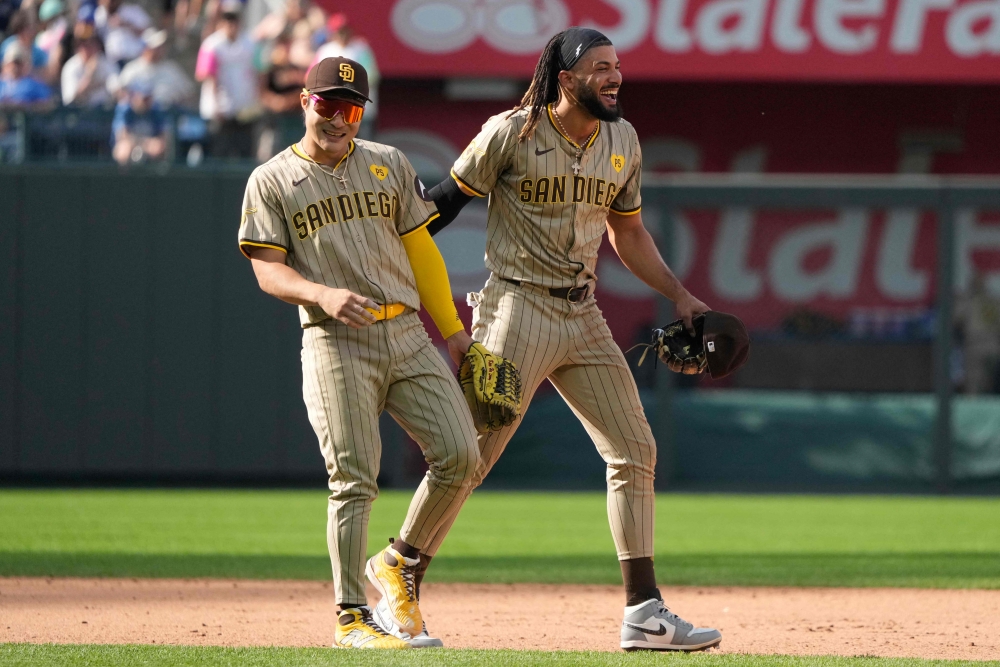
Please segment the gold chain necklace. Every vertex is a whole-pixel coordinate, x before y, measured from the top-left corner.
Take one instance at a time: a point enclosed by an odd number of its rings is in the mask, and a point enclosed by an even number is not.
[[[303,154],[307,155],[311,161],[325,173],[339,181],[340,188],[345,190],[347,189],[346,172],[351,150],[350,152],[350,145],[347,152],[341,162],[331,171],[324,165],[315,160],[303,150]],[[341,164],[343,164],[343,170],[339,176],[336,171],[339,169]]]
[[[575,175],[579,175],[582,168],[580,161],[584,152],[599,130],[600,120],[593,131],[584,143],[582,147],[576,144],[575,161],[571,168],[572,168]],[[560,117],[554,105],[552,111],[557,124],[564,136],[572,142],[569,134],[563,125]]]

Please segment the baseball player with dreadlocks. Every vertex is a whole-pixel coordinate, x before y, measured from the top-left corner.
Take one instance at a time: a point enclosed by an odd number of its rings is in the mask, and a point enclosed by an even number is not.
[[[489,197],[486,265],[492,272],[482,292],[469,295],[475,307],[472,336],[491,352],[514,361],[522,376],[524,411],[540,383],[548,378],[581,421],[607,465],[608,515],[625,584],[626,604],[621,632],[623,649],[697,650],[719,645],[722,636],[716,629],[698,628],[669,611],[656,586],[653,563],[655,443],[631,373],[593,297],[597,255],[605,230],[622,261],[636,276],[674,302],[685,325],[710,309],[686,290],[663,261],[640,217],[641,152],[634,128],[622,118],[617,96],[622,82],[617,54],[609,39],[596,30],[573,27],[552,38],[541,55],[527,93],[517,108],[491,118],[453,166],[451,177],[429,191],[441,215],[428,226],[433,234],[453,220],[464,204],[476,197]],[[421,549],[417,587],[469,493],[483,481],[519,425],[516,419],[509,427],[479,435],[480,463],[471,484],[453,499],[448,517]]]

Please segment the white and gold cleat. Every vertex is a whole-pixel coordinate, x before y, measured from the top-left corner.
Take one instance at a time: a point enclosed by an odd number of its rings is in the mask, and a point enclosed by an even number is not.
[[[369,607],[363,607],[344,609],[338,615],[338,620],[333,648],[380,649],[411,649],[410,645],[406,642],[389,634],[374,621]]]
[[[439,638],[430,636],[425,621],[422,626],[422,631],[416,635],[411,635],[394,624],[386,599],[384,597],[375,607],[372,613],[377,623],[391,635],[404,641],[414,648],[443,648],[443,641]]]
[[[415,579],[419,558],[407,558],[398,553],[390,545],[369,559],[366,565],[366,575],[369,580],[381,594],[387,608],[388,618],[399,631],[411,636],[418,636],[423,630],[423,622],[415,590]]]

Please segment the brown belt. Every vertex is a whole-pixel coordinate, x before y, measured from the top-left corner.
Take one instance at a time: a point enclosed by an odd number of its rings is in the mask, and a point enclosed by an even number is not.
[[[585,286],[579,287],[547,288],[548,294],[553,297],[566,300],[572,303],[577,303],[586,299],[589,295],[589,286]],[[521,286],[523,281],[501,278],[505,281],[516,286]],[[537,288],[545,290],[545,288]]]

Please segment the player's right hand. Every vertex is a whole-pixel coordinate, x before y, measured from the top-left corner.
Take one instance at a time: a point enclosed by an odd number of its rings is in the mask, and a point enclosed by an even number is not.
[[[325,288],[318,294],[317,303],[328,315],[353,328],[359,329],[370,325],[377,321],[374,315],[366,309],[380,310],[380,306],[372,300],[345,289]]]

